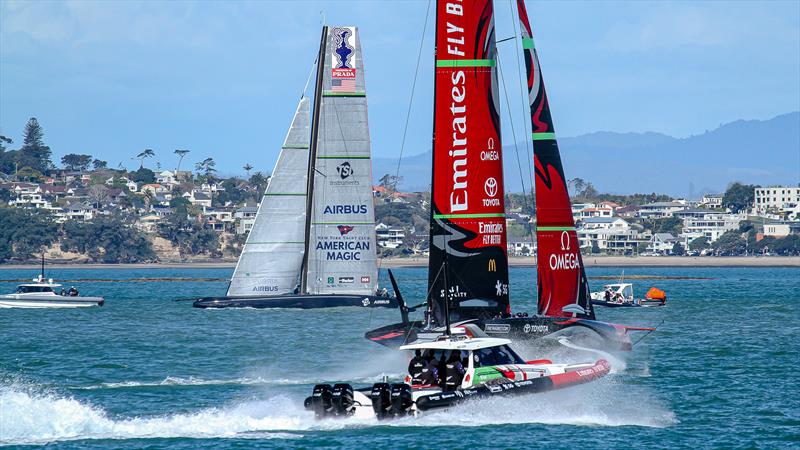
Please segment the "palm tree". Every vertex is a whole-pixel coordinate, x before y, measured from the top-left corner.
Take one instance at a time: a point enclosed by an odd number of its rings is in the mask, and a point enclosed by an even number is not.
[[[145,149],[145,150],[137,155],[136,158],[140,160],[140,169],[143,168],[143,163],[144,159],[149,158],[154,156],[154,151],[151,149]]]
[[[186,149],[177,149],[173,152],[179,156],[179,159],[178,164],[176,170],[176,178],[179,171],[182,160],[190,151]]]
[[[253,168],[253,166],[251,164],[247,163],[243,166],[243,168],[246,172],[248,179],[250,176],[250,170],[254,169]]]
[[[213,173],[216,172],[215,166],[216,162],[210,157],[202,161],[195,164],[195,168],[199,175],[202,174],[206,182],[210,184],[213,179]]]

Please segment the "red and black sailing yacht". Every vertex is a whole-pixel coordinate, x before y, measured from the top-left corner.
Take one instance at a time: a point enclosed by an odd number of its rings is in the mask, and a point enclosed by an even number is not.
[[[374,342],[393,347],[412,341],[444,325],[445,301],[452,322],[474,321],[486,334],[523,341],[580,336],[581,341],[603,349],[630,350],[631,344],[627,331],[633,328],[597,321],[591,302],[565,178],[534,41],[523,0],[517,2],[528,85],[534,154],[538,295],[538,312],[530,317],[516,317],[511,314],[508,285],[509,281],[504,208],[496,45],[492,0],[466,0],[459,2],[437,1],[432,186],[429,275],[425,320],[408,321],[408,309],[404,307],[403,322],[366,332],[366,337]]]

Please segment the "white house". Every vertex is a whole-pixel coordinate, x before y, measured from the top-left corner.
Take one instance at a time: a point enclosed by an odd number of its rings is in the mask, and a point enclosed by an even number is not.
[[[647,247],[647,251],[666,255],[671,254],[674,245],[681,242],[681,240],[670,233],[655,233],[652,237],[648,246]]]
[[[156,182],[164,185],[171,186],[178,185],[179,183],[175,174],[168,170],[164,170],[157,175]]]
[[[258,210],[258,206],[247,206],[239,208],[235,212],[234,217],[236,224],[236,234],[248,234],[254,225],[256,216]]]
[[[800,203],[800,187],[782,186],[773,186],[764,188],[755,188],[754,208],[757,213],[763,213],[770,209],[785,210],[792,209]]]
[[[723,194],[705,194],[701,199],[698,205],[709,208],[722,208]]]
[[[690,208],[686,201],[672,201],[670,202],[657,202],[641,205],[638,213],[640,217],[649,219],[671,217],[674,212]]]
[[[727,231],[738,227],[744,216],[731,214],[722,211],[716,212],[708,212],[699,217],[690,217],[684,218],[683,229],[679,236],[688,243],[697,238],[702,237],[706,237],[709,242],[714,242],[723,234]]]
[[[535,255],[537,246],[535,240],[532,240],[530,237],[526,239],[514,238],[509,238],[507,241],[507,254],[514,256],[531,256]]]
[[[396,249],[404,243],[405,233],[402,227],[391,227],[380,222],[375,228],[377,237],[378,245],[385,248]]]
[[[649,243],[651,236],[647,233],[641,233],[636,229],[632,228],[628,222],[621,218],[617,217],[605,218],[607,217],[594,217],[581,221],[580,227],[577,231],[579,241],[581,248],[593,248],[595,245],[602,251],[615,254],[628,254],[637,252],[641,243]]]

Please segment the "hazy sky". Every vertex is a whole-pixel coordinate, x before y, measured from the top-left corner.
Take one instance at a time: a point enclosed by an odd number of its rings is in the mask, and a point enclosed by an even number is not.
[[[165,169],[175,167],[174,148],[190,149],[189,164],[213,156],[223,174],[240,173],[245,162],[269,174],[317,52],[321,22],[359,26],[364,50],[373,152],[377,157],[398,155],[428,1],[243,2],[23,1],[1,0],[0,5],[0,133],[12,137],[17,148],[25,122],[32,115],[39,119],[56,160],[66,153],[87,153],[133,169],[137,163],[130,158],[145,148],[152,148]],[[800,0],[755,2],[546,2],[527,1],[558,135],[572,136],[594,131],[655,131],[677,136],[696,134],[736,119],[765,119],[800,108]],[[421,153],[430,147],[431,125],[433,7],[431,9],[405,154]],[[499,44],[517,138],[522,139],[523,121],[514,40]],[[501,38],[513,36],[509,1],[495,1],[497,36]],[[503,129],[505,142],[511,142],[511,128],[506,114]]]

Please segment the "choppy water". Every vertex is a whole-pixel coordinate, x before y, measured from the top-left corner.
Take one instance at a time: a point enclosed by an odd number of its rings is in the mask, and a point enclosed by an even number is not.
[[[800,268],[628,268],[625,273],[705,277],[712,279],[635,281],[640,294],[653,283],[669,292],[667,308],[599,309],[601,319],[632,325],[661,325],[658,331],[641,342],[625,360],[615,360],[615,373],[600,382],[541,395],[475,402],[466,407],[389,423],[372,421],[317,421],[301,407],[302,400],[317,382],[356,381],[366,384],[403,372],[404,356],[362,339],[364,331],[399,319],[394,310],[198,310],[173,298],[224,293],[225,282],[125,282],[129,278],[160,277],[226,278],[231,270],[194,269],[88,270],[73,269],[55,270],[48,277],[118,279],[114,282],[80,283],[82,293],[105,295],[106,307],[81,310],[0,310],[0,444],[17,445],[51,443],[72,448],[182,448],[319,447],[370,448],[575,447],[797,448],[800,441],[800,404],[798,394]],[[532,268],[512,269],[512,300],[516,310],[531,310],[534,291]],[[408,299],[421,299],[427,271],[401,268],[396,271]],[[28,271],[0,270],[0,280],[33,277]],[[620,268],[590,269],[589,276],[619,274]],[[9,292],[16,284],[0,281],[0,291]]]

